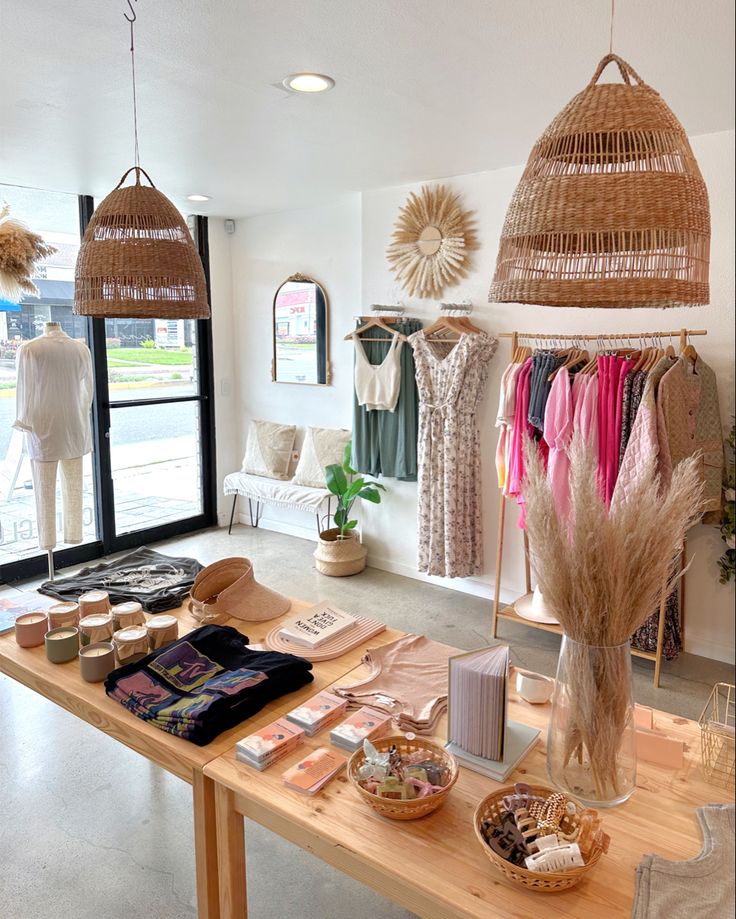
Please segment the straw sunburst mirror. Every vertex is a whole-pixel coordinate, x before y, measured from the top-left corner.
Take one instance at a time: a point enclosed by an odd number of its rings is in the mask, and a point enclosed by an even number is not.
[[[410,296],[427,297],[441,297],[445,287],[456,284],[468,273],[470,252],[477,248],[477,240],[471,224],[471,214],[462,208],[459,197],[444,186],[430,187],[424,185],[418,195],[412,192],[401,209],[392,236],[393,240],[387,250],[387,258],[398,281]]]

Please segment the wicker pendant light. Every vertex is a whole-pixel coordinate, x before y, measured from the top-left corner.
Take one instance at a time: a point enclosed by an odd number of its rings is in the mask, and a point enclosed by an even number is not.
[[[76,262],[74,314],[113,318],[210,319],[205,277],[201,260],[185,222],[177,209],[155,186],[139,162],[133,25],[136,19],[132,4],[127,0],[132,16],[124,15],[130,26],[135,147],[135,165],[125,173],[116,187],[95,210],[85,232]],[[131,171],[135,171],[135,184],[123,188],[123,183]],[[151,185],[141,185],[141,173]]]
[[[559,306],[623,308],[699,305],[709,303],[710,216],[707,190],[684,129],[658,93],[642,81],[632,67],[614,53],[604,56],[588,86],[568,103],[535,144],[506,215],[489,301]],[[598,78],[609,62],[617,63],[624,83],[597,85]]]
[[[81,315],[104,317],[177,319],[210,317],[205,278],[202,263],[185,222],[176,208],[153,184],[145,171],[139,167],[133,167],[125,173],[118,185],[96,208],[86,230],[76,263],[74,312]],[[131,171],[136,171],[136,184],[123,187],[123,183]],[[150,187],[140,183],[141,173],[151,182]]]

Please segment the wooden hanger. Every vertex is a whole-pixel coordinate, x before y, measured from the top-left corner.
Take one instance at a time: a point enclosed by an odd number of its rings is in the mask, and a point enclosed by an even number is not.
[[[694,365],[698,358],[698,354],[696,349],[692,344],[688,343],[680,352],[680,356]]]
[[[440,315],[436,320],[423,330],[425,339],[437,332],[444,331],[454,333],[460,336],[469,332],[469,329],[463,325],[458,317]],[[438,343],[457,343],[457,339],[449,338],[433,338],[432,341]]]
[[[353,339],[353,335],[360,335],[367,330],[374,327],[382,329],[388,333],[392,337],[388,338],[371,338],[370,341],[392,341],[398,336],[399,341],[407,341],[407,336],[391,328],[387,323],[398,321],[398,317],[390,317],[368,316],[370,317],[359,317],[368,321],[353,332],[347,334],[343,339],[346,341]]]

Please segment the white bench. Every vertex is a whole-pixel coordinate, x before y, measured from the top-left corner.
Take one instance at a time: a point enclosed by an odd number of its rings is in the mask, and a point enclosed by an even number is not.
[[[333,495],[326,489],[315,488],[294,484],[290,481],[278,480],[236,471],[226,476],[223,485],[223,494],[234,495],[228,530],[229,535],[232,529],[238,496],[246,497],[248,501],[251,526],[257,529],[262,515],[262,505],[270,505],[312,513],[316,515],[318,534],[324,529],[324,524],[332,515],[331,503]]]

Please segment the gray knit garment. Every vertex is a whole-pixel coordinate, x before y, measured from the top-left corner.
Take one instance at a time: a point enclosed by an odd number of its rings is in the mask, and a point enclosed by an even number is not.
[[[637,868],[636,889],[631,919],[726,919],[734,916],[734,882],[735,878],[734,857],[736,822],[734,805],[711,804],[697,809],[696,813],[702,830],[703,848],[698,856],[690,860],[676,862],[667,860],[655,855],[647,855]]]

